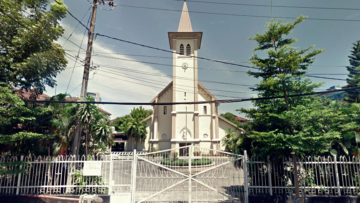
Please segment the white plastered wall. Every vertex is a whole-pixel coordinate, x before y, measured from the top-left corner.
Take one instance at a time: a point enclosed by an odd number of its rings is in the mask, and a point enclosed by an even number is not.
[[[170,142],[172,131],[172,116],[171,114],[172,110],[172,106],[167,105],[167,111],[165,115],[164,112],[164,105],[160,105],[157,118],[158,118],[158,126],[157,139],[160,141],[157,148],[162,150],[165,149],[171,149]],[[158,98],[158,102],[161,103],[168,102],[172,102],[172,88],[169,88]],[[166,138],[163,138],[164,133],[166,136]],[[166,141],[166,143],[164,142],[162,141]]]
[[[236,135],[239,135],[240,133],[240,132],[237,128],[232,125],[231,125],[228,123],[219,118],[219,137],[221,141],[220,144],[220,150],[225,150],[225,146],[222,145],[222,140],[226,135],[226,130],[227,132],[230,128],[231,130],[236,132]]]
[[[176,102],[194,101],[194,71],[196,66],[194,58],[190,56],[186,56],[186,47],[189,43],[191,47],[191,55],[195,54],[194,53],[194,45],[197,40],[187,39],[175,40],[176,50],[177,53],[180,53],[180,45],[183,44],[184,46],[185,55],[176,54],[176,71],[174,80],[176,80],[174,88],[176,92]],[[179,105],[177,107],[177,111],[185,111],[186,106],[188,111],[194,111],[194,105]],[[181,66],[185,63],[188,63],[188,68],[184,70]],[[184,93],[186,92],[186,98]]]

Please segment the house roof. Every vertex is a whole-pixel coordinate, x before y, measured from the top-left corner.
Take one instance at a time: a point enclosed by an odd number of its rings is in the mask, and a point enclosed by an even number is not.
[[[104,113],[108,115],[108,116],[112,115],[112,114],[108,112],[101,108],[98,108],[101,113]]]
[[[236,121],[245,122],[250,120],[240,117],[237,117],[236,115],[235,119]]]
[[[202,89],[211,97],[215,100],[218,100],[215,96],[208,91],[200,82],[198,82],[198,86]]]
[[[77,97],[66,97],[65,100],[68,101],[77,101],[80,99]]]
[[[151,117],[152,119],[152,115],[149,116],[141,121],[142,122],[149,120]]]
[[[183,7],[181,16],[179,25],[178,32],[193,32],[190,19],[189,14],[189,13],[186,2],[185,0]]]
[[[240,128],[238,128],[236,124],[235,124],[223,117],[219,115],[218,118],[233,126],[238,129],[242,131],[246,131],[244,129]]]
[[[14,93],[20,96],[20,98],[25,99],[31,100],[35,99],[35,98],[30,98],[36,96],[36,99],[37,101],[43,101],[51,97],[45,94],[41,94],[37,95],[35,93],[35,91],[31,90],[26,90],[16,89],[12,91],[14,92],[12,93]]]
[[[173,82],[172,80],[163,90],[150,101],[150,103],[154,103],[158,97],[160,97],[166,90],[172,86]]]

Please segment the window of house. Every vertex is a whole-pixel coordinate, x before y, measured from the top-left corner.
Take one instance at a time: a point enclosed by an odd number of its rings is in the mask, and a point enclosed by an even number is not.
[[[184,100],[186,100],[186,92],[184,92]]]
[[[204,106],[204,114],[207,114],[207,106]]]
[[[182,43],[180,46],[180,55],[184,55],[184,45]]]
[[[164,115],[168,114],[167,113],[167,106],[164,106]]]
[[[186,55],[189,56],[191,55],[191,48],[190,44],[187,44],[186,49]]]

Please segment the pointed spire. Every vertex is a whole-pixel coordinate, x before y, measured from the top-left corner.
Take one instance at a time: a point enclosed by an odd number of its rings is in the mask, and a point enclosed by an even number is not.
[[[190,19],[189,14],[188,8],[187,7],[186,0],[184,2],[184,4],[179,25],[178,32],[193,32]]]

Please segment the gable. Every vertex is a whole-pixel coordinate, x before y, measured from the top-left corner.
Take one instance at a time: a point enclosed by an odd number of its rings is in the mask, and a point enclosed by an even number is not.
[[[159,99],[162,95],[166,93],[167,90],[171,89],[173,82],[172,80],[161,92],[150,101],[150,103],[153,103],[157,100],[155,99]]]
[[[215,96],[210,93],[199,81],[198,83],[198,91],[200,95],[205,95],[209,98],[204,98],[206,102],[207,101],[218,100]]]

